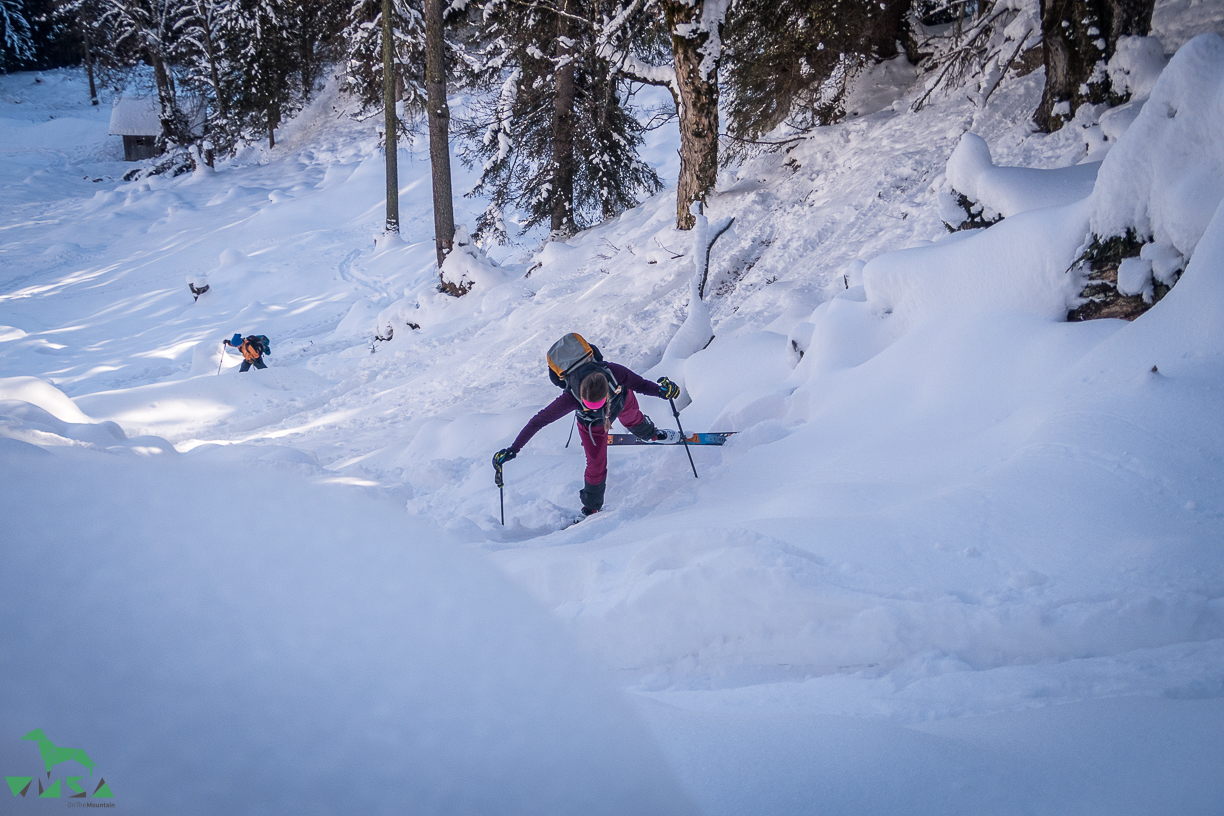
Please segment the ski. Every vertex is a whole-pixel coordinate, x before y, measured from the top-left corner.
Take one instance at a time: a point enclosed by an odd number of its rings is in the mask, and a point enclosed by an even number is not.
[[[712,445],[721,446],[735,432],[713,432],[711,433],[693,433],[688,435],[686,439],[678,439],[674,442],[666,442],[644,441],[631,434],[609,434],[609,446],[628,445],[677,445],[686,443],[690,445]]]

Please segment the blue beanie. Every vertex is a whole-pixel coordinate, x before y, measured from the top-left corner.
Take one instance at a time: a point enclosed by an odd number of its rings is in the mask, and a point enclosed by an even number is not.
[[[242,341],[242,337],[239,333],[235,333],[231,338],[230,343],[232,346],[236,346],[241,345]]]

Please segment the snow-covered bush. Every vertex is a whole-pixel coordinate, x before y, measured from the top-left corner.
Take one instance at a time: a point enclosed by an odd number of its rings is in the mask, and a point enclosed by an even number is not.
[[[465,225],[460,225],[456,230],[452,251],[446,258],[441,269],[439,289],[452,296],[461,297],[476,287],[486,291],[506,281],[506,274],[483,251],[472,242]]]
[[[1212,33],[1195,38],[1179,50],[1152,88],[1150,96],[1124,136],[1103,161],[1092,197],[1091,233],[1104,238],[1120,236],[1133,229],[1145,241],[1167,242],[1184,257],[1192,256],[1198,241],[1224,195],[1224,149],[1220,149],[1224,131],[1224,40]]]
[[[1165,295],[1192,254],[1224,195],[1224,152],[1221,148],[1221,135],[1224,131],[1224,41],[1216,34],[1204,34],[1183,46],[1153,82],[1163,60],[1151,38],[1129,38],[1111,66],[1133,95],[1139,112],[1103,161],[1091,199],[1090,240],[1078,266],[1085,286],[1072,317],[1123,317],[1132,319]]]

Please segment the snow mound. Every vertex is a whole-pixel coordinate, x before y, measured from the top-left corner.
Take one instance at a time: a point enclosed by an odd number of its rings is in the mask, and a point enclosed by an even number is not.
[[[266,421],[281,415],[287,405],[299,405],[306,401],[323,399],[332,383],[307,369],[281,366],[274,363],[264,370],[252,369],[245,373],[238,372],[241,358],[232,352],[225,355],[226,368],[217,376],[220,345],[203,342],[193,347],[193,376],[124,389],[94,393],[78,397],[78,402],[96,416],[117,422],[124,427],[142,434],[157,434],[178,443],[197,434],[213,423],[227,423],[240,411],[258,411]]]
[[[893,316],[902,330],[932,316],[1002,308],[1057,319],[1065,318],[1068,303],[1075,294],[1075,279],[1065,273],[1084,237],[1087,224],[1087,204],[1079,203],[1018,214],[985,230],[965,237],[879,255],[868,262],[862,273],[868,304],[877,314]]]
[[[993,212],[1006,217],[1031,210],[1074,203],[1091,194],[1100,164],[1095,162],[1054,169],[1040,169],[1020,167],[1002,167],[994,165],[988,145],[981,137],[971,133],[965,133],[949,160],[947,167],[947,179],[954,189]]]
[[[1221,148],[1221,135],[1224,131],[1224,41],[1217,34],[1204,34],[1190,41],[1176,53],[1155,84],[1146,103],[1124,135],[1104,159],[1092,197],[1091,232],[1102,237],[1120,236],[1132,228],[1141,237],[1170,243],[1183,256],[1190,257],[1224,194],[1224,152]]]
[[[96,421],[82,412],[66,395],[54,386],[34,377],[0,378],[0,440],[5,445],[0,450],[15,452],[53,451],[74,448],[117,454],[133,454],[147,456],[177,453],[172,445],[163,438],[152,436],[128,437],[121,427],[113,421]]]
[[[582,661],[546,614],[480,559],[394,509],[261,473],[257,486],[241,472],[192,467],[183,462],[23,459],[0,461],[5,568],[0,574],[0,620],[7,642],[1,656],[0,762],[7,769],[41,771],[38,751],[20,736],[38,727],[58,744],[86,749],[120,806],[147,813],[319,813],[692,814],[659,752],[622,698]],[[224,504],[202,500],[201,485],[225,494]]]
[[[443,263],[441,270],[442,280],[464,291],[473,289],[482,294],[508,280],[505,270],[498,267],[475,245],[470,240],[465,226],[461,225],[457,228],[454,238],[454,247]]]
[[[1118,39],[1114,56],[1110,60],[1107,68],[1113,91],[1119,94],[1129,94],[1133,100],[1146,99],[1169,61],[1165,58],[1163,45],[1157,37],[1126,36]]]
[[[33,404],[59,420],[71,423],[90,423],[95,420],[88,416],[66,395],[52,384],[36,377],[20,376],[14,377],[0,378],[0,400],[17,400]]]

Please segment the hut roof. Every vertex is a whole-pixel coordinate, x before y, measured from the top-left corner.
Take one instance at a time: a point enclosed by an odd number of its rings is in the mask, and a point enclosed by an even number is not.
[[[109,135],[138,136],[148,136],[160,134],[159,103],[154,97],[121,96],[115,100],[112,110],[109,129]]]
[[[160,106],[156,97],[123,95],[114,100],[109,129],[109,135],[134,136],[155,136],[161,133],[161,125],[159,116]],[[205,119],[205,111],[200,99],[179,96],[180,108],[185,112],[194,132],[200,133]]]

